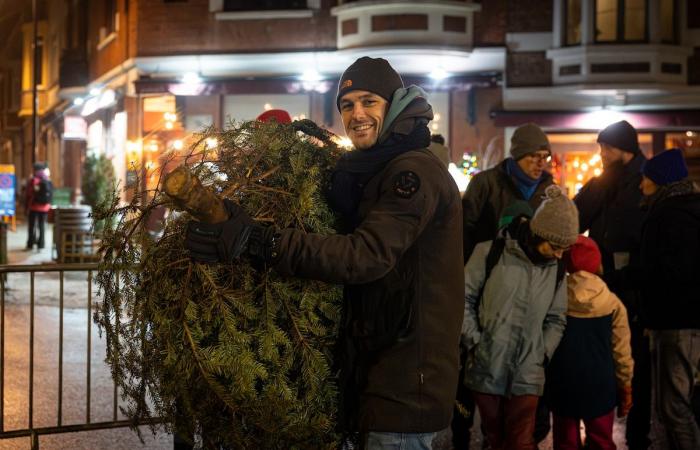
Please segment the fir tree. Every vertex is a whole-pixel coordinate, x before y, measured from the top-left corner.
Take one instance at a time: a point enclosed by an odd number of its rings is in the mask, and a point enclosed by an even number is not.
[[[107,360],[127,406],[122,410],[133,420],[162,417],[168,427],[184,436],[202,435],[206,447],[240,449],[319,449],[336,447],[337,388],[331,361],[338,329],[342,291],[337,285],[280,276],[268,267],[257,267],[245,259],[231,263],[207,265],[192,262],[184,245],[185,228],[192,216],[186,212],[169,215],[161,237],[155,237],[144,227],[148,215],[159,205],[174,209],[178,206],[158,189],[137,195],[127,206],[119,206],[116,199],[95,211],[96,220],[114,218],[115,226],[102,234],[104,256],[96,278],[103,298],[94,316],[107,341]],[[208,129],[185,156],[170,155],[163,167],[181,163],[209,189],[240,204],[256,220],[316,233],[334,233],[337,219],[325,203],[323,191],[340,151],[327,133],[308,120],[287,125],[252,122],[231,125],[225,130]],[[218,143],[216,151],[206,147],[213,137]]]

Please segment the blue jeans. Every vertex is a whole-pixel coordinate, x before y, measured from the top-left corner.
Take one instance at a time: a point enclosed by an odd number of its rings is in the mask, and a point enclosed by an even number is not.
[[[404,433],[382,432],[370,432],[367,436],[367,441],[366,450],[432,450],[432,441],[437,433]]]
[[[700,367],[700,329],[682,329],[680,330],[651,330],[652,376],[656,389],[657,408],[661,419],[666,428],[669,442],[674,450],[696,450],[700,448],[700,429],[695,419],[691,405],[695,383]]]

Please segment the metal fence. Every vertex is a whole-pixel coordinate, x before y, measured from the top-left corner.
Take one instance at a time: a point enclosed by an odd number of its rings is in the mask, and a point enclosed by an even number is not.
[[[113,391],[112,418],[108,421],[91,422],[91,377],[93,272],[97,270],[97,263],[83,264],[31,265],[12,265],[0,266],[0,440],[12,438],[30,437],[32,450],[39,450],[39,436],[46,435],[126,427],[132,425],[131,421],[118,419],[118,393],[116,384]],[[7,274],[28,273],[30,278],[29,297],[29,365],[28,428],[20,429],[6,430],[4,418],[5,388],[5,315]],[[59,290],[58,294],[59,320],[57,406],[57,421],[55,426],[34,427],[34,379],[35,357],[34,352],[35,330],[35,273],[59,272]],[[86,280],[87,288],[87,324],[87,361],[85,377],[85,399],[86,411],[84,423],[63,425],[63,367],[64,345],[64,281],[66,272],[85,272],[87,276]],[[146,425],[159,422],[155,419],[138,423],[138,425]]]

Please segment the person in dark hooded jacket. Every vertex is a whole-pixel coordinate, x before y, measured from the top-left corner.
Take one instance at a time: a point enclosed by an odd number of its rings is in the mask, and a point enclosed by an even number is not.
[[[700,268],[700,191],[687,177],[688,173],[681,149],[671,149],[656,155],[644,165],[641,185],[646,213],[642,229],[641,245],[638,262],[629,269],[641,289],[642,297],[640,312],[642,323],[649,331],[652,356],[652,381],[657,390],[655,397],[657,410],[665,428],[668,441],[675,450],[700,449],[700,430],[691,406],[695,385],[700,369],[700,302],[697,285]]]
[[[580,214],[580,233],[588,231],[590,236],[598,246],[602,254],[603,278],[610,290],[618,296],[627,308],[630,325],[633,357],[635,362],[632,386],[634,403],[627,420],[626,439],[630,450],[642,450],[648,448],[651,442],[649,438],[651,415],[651,389],[649,343],[639,319],[638,300],[638,286],[633,283],[626,283],[622,271],[636,256],[639,249],[642,223],[644,215],[640,207],[642,196],[638,188],[641,178],[641,169],[646,159],[640,150],[636,129],[625,120],[610,125],[601,131],[597,139],[603,164],[603,173],[587,182],[574,199]]]
[[[458,346],[463,307],[463,274],[461,236],[461,206],[458,188],[440,160],[427,149],[431,139],[428,124],[434,115],[423,90],[415,86],[404,88],[401,78],[385,59],[362,57],[350,66],[339,80],[337,103],[347,134],[356,148],[342,156],[332,177],[329,202],[350,226],[347,234],[319,235],[295,229],[279,229],[254,223],[240,206],[226,200],[231,219],[216,225],[190,222],[186,242],[193,260],[205,262],[232,261],[242,255],[262,262],[283,274],[345,284],[345,321],[343,328],[346,352],[342,359],[341,389],[343,396],[341,411],[363,435],[361,446],[368,449],[430,449],[434,434],[450,424],[458,376]]]

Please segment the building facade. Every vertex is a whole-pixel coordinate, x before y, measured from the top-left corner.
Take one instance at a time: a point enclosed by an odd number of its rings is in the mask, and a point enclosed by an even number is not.
[[[192,134],[208,126],[225,126],[230,120],[249,120],[269,108],[287,109],[293,117],[308,117],[340,134],[343,128],[335,106],[336,81],[344,69],[362,55],[387,58],[408,82],[424,86],[436,113],[431,130],[446,137],[453,162],[460,163],[464,154],[476,154],[482,167],[492,166],[504,157],[513,128],[531,120],[543,126],[550,135],[555,152],[553,171],[572,194],[597,168],[595,134],[608,123],[625,118],[640,129],[643,148],[650,154],[671,146],[682,146],[692,167],[700,167],[700,114],[700,10],[691,0],[532,0],[526,4],[513,0],[467,1],[437,0],[342,1],[338,0],[239,1],[235,0],[55,0],[44,4],[49,11],[43,24],[47,75],[40,94],[43,152],[64,185],[79,189],[80,163],[87,152],[103,153],[111,158],[122,186],[131,189],[137,172],[157,168],[162,153],[184,148]],[[20,116],[26,114],[24,75]]]

